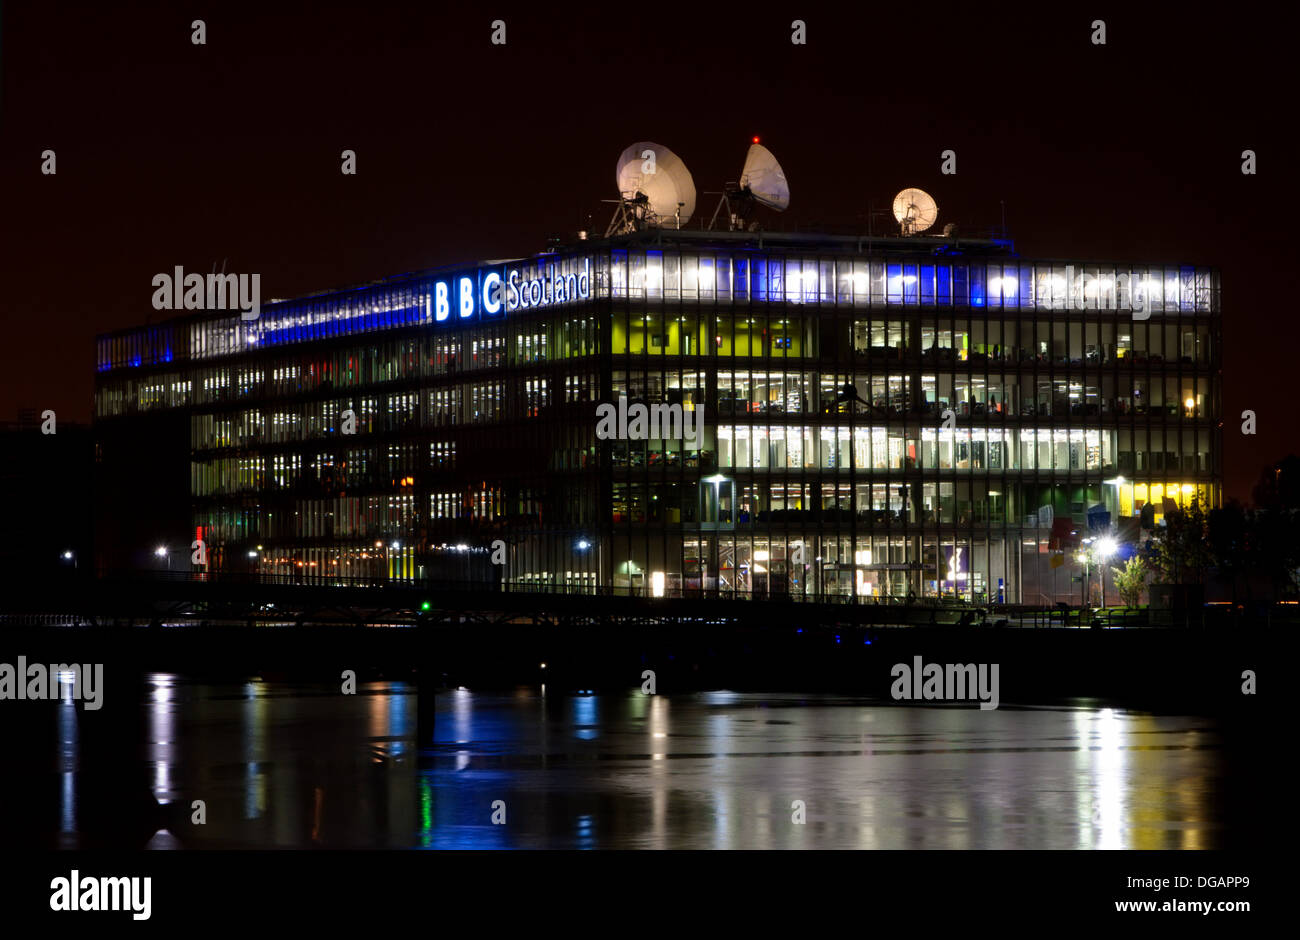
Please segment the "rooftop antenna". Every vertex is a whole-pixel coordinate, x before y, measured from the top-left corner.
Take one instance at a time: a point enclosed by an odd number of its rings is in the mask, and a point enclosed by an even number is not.
[[[738,184],[729,184],[723,193],[708,228],[713,229],[725,208],[729,230],[747,229],[755,232],[759,227],[757,222],[749,222],[756,206],[763,206],[780,212],[789,207],[790,190],[783,170],[772,151],[761,145],[759,136],[753,136]]]
[[[696,191],[692,177],[684,162],[666,146],[643,140],[624,149],[617,164],[615,177],[620,199],[606,201],[616,203],[617,207],[606,232],[606,237],[661,226],[672,218],[680,230],[683,217],[689,220],[695,209]]]
[[[917,188],[908,188],[898,193],[893,200],[893,212],[895,219],[899,222],[902,236],[911,236],[927,230],[933,225],[937,218],[938,209],[936,201],[927,193]]]

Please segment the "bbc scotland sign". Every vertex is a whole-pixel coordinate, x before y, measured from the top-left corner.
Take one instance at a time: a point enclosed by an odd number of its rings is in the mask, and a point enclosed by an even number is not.
[[[557,304],[589,299],[591,295],[590,258],[583,258],[577,270],[563,273],[559,262],[543,262],[535,276],[529,278],[521,268],[482,269],[473,277],[466,275],[433,282],[432,289],[426,300],[431,319],[438,324],[453,319],[469,319],[477,313],[489,317],[522,310],[547,307]]]

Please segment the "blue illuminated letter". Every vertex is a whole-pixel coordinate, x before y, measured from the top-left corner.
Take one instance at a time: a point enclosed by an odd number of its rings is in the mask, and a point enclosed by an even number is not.
[[[460,317],[465,318],[472,316],[474,311],[473,286],[473,281],[467,277],[460,278],[459,297],[459,301]]]
[[[446,282],[437,282],[435,289],[435,316],[437,321],[441,321],[446,320],[449,314],[448,289]]]
[[[490,272],[483,280],[483,304],[485,312],[489,314],[497,314],[501,308],[501,300],[499,295],[503,292],[501,286],[501,276],[496,272]]]

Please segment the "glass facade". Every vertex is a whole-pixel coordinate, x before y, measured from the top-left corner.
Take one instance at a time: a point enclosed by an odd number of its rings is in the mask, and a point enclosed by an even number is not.
[[[209,543],[208,569],[303,577],[498,582],[557,590],[861,599],[956,596],[975,602],[1046,603],[1078,596],[1075,560],[1051,567],[1052,542],[1086,530],[1090,511],[1136,538],[1136,519],[1197,497],[1212,507],[1220,501],[1220,279],[1213,268],[1027,261],[1002,242],[682,232],[594,241],[535,258],[419,275],[267,306],[255,322],[231,314],[190,318],[99,338],[96,419],[102,428],[154,409],[187,409],[195,534]],[[673,405],[701,421],[699,435],[598,437],[597,405]]]

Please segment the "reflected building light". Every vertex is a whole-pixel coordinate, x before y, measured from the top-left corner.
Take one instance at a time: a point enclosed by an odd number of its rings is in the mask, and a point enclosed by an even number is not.
[[[61,829],[60,848],[74,848],[78,841],[76,834],[76,825],[75,775],[73,770],[64,770],[61,775],[60,813],[61,823]]]
[[[652,790],[651,828],[654,848],[667,848],[667,837],[668,802],[670,787],[664,752],[659,749],[665,745],[654,743],[650,774]],[[663,695],[650,696],[649,728],[653,742],[666,740],[669,732],[669,702]]]
[[[667,739],[669,731],[668,701],[662,696],[649,696],[650,705],[648,726],[652,739],[659,740]],[[655,759],[661,759],[665,755],[656,752]]]
[[[389,728],[386,733],[389,737],[389,754],[397,758],[407,753],[407,741],[411,740],[412,734],[411,710],[415,701],[415,691],[410,683],[395,683],[390,680],[387,698],[389,705]]]
[[[578,816],[576,824],[577,844],[579,849],[590,849],[594,847],[595,842],[593,830],[593,817],[589,814],[583,814]]]
[[[715,762],[714,778],[720,781],[727,781],[731,774],[730,761],[728,757],[733,731],[729,713],[708,715],[708,732],[710,752]],[[716,823],[715,829],[714,848],[731,848],[731,828],[728,824],[729,816],[729,802],[733,793],[730,783],[720,783],[713,791],[714,812]],[[735,692],[710,693],[708,702],[721,704],[736,700]]]
[[[375,694],[368,695],[366,701],[369,743],[373,762],[382,762],[380,754],[389,741],[391,735],[387,696],[380,690],[374,689]]]
[[[249,682],[244,685],[245,697],[243,703],[243,761],[245,766],[244,781],[244,819],[260,819],[265,813],[267,804],[268,782],[266,770],[262,762],[265,757],[265,729],[270,705],[267,696],[258,694],[258,682]]]
[[[462,686],[457,689],[452,698],[453,704],[453,732],[456,744],[468,744],[473,738],[473,701],[472,694]]]
[[[153,794],[159,803],[165,805],[172,801],[172,767],[174,759],[176,713],[173,698],[175,675],[155,672],[149,678],[154,687],[149,699],[149,724],[150,728],[148,757],[154,768]]]
[[[597,698],[592,695],[584,695],[573,698],[573,722],[575,726],[575,736],[582,740],[592,740],[599,736],[598,728],[594,727],[598,724]]]
[[[1091,847],[1105,849],[1123,848],[1126,831],[1123,815],[1127,755],[1125,744],[1129,719],[1108,707],[1096,713],[1084,713],[1086,724],[1082,730],[1091,760],[1090,765],[1091,801],[1081,801],[1084,828],[1092,835],[1088,843]]]
[[[719,786],[712,791],[715,826],[713,847],[717,849],[724,849],[732,847],[728,822],[728,797],[731,791],[727,788]]]
[[[419,845],[424,848],[431,848],[433,835],[432,812],[432,787],[427,774],[421,774],[419,781],[419,802],[420,822]]]
[[[72,686],[65,686],[65,693],[60,696],[57,721],[59,746],[60,796],[60,848],[77,848],[76,774],[79,752],[79,730],[75,710]]]
[[[753,827],[754,844],[753,848],[763,850],[769,850],[773,848],[772,839],[772,824],[773,820],[772,801],[772,794],[765,792],[757,794],[754,809],[755,817]],[[803,827],[790,827],[795,831]]]
[[[265,810],[267,790],[267,782],[266,775],[258,761],[248,761],[245,766],[244,797],[244,819],[249,820],[261,818]]]

